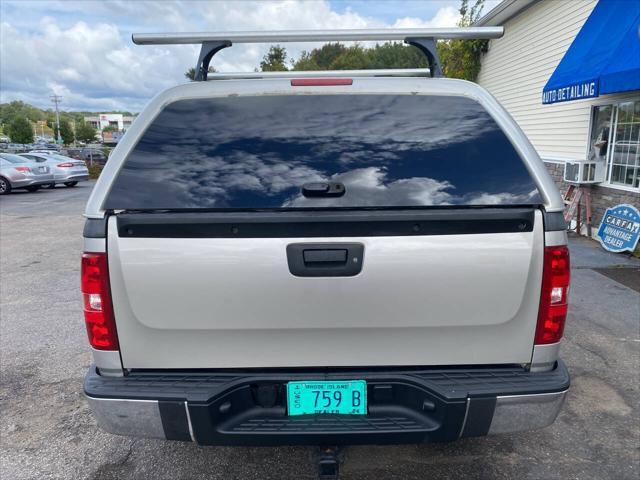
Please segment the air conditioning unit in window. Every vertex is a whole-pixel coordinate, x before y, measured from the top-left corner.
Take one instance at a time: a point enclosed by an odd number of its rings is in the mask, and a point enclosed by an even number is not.
[[[605,175],[605,166],[604,162],[588,161],[577,161],[573,162],[566,162],[564,166],[564,181],[569,183],[580,184],[594,184],[603,182]]]

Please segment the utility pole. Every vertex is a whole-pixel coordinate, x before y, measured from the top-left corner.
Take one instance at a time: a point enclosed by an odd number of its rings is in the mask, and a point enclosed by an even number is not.
[[[60,144],[62,143],[62,140],[60,132],[60,128],[59,111],[58,106],[62,99],[62,97],[55,94],[54,94],[50,96],[51,100],[55,105],[56,114],[57,134],[57,143]]]

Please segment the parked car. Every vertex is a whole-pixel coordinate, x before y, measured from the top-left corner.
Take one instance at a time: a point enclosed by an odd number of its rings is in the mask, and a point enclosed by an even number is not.
[[[25,189],[31,192],[38,190],[41,186],[49,184],[54,179],[48,165],[35,165],[22,157],[14,154],[0,153],[0,195],[7,194],[16,189]]]
[[[39,163],[44,163],[49,166],[53,174],[53,182],[49,185],[52,187],[58,184],[63,184],[68,187],[72,187],[81,181],[87,181],[89,177],[88,169],[84,161],[78,160],[51,152],[34,151],[18,155],[28,160]]]
[[[26,146],[23,144],[13,143],[9,143],[7,146],[7,150],[11,152],[11,153],[22,152],[26,151]]]
[[[91,164],[91,163],[103,165],[107,162],[108,158],[102,151],[94,148],[82,148],[79,154],[80,158]]]
[[[87,372],[84,389],[98,424],[113,433],[193,441],[203,445],[386,444],[443,441],[546,427],[555,420],[569,387],[569,374],[558,354],[566,317],[570,270],[562,197],[529,140],[504,108],[483,88],[468,81],[425,77],[423,72],[333,72],[258,73],[179,85],[159,94],[145,108],[109,160],[87,203],[81,274],[85,321],[95,364]]]
[[[35,144],[29,149],[32,150],[39,150],[57,152],[61,149],[58,145],[50,143],[37,143],[39,144]]]
[[[83,160],[82,155],[81,156],[82,149],[80,148],[66,148],[62,150],[61,149],[60,154],[75,159]]]

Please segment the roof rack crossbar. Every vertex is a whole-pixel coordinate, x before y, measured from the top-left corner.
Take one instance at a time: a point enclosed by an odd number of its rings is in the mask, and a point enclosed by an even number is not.
[[[260,79],[301,78],[328,78],[351,77],[429,77],[430,73],[428,68],[418,68],[416,69],[380,69],[358,70],[335,70],[313,71],[284,71],[262,72],[217,72],[208,74],[208,80]]]
[[[191,44],[202,44],[195,75],[195,80],[206,80],[210,61],[217,52],[236,43],[268,43],[342,41],[401,40],[420,49],[427,56],[431,76],[442,76],[442,70],[435,46],[437,39],[483,39],[500,38],[504,31],[503,27],[463,27],[461,28],[411,28],[377,29],[333,30],[244,32],[192,33],[155,33],[133,34],[132,39],[135,44],[142,45]]]

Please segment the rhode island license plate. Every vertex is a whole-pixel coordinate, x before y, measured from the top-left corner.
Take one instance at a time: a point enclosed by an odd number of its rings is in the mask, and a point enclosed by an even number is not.
[[[288,415],[325,414],[365,415],[367,411],[366,380],[351,380],[349,381],[310,381],[288,382],[287,387],[287,395]]]

